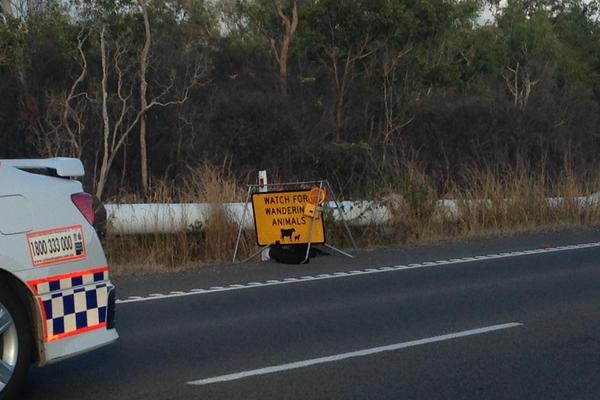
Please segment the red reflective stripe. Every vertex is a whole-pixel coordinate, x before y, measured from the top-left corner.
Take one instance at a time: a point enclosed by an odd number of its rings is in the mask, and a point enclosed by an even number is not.
[[[40,283],[44,283],[52,281],[60,280],[69,278],[78,277],[85,275],[93,274],[103,272],[109,271],[109,266],[104,266],[102,267],[97,267],[92,269],[73,272],[59,275],[51,276],[34,280],[27,281],[28,284],[32,289],[36,295],[38,294],[37,287]]]
[[[95,325],[82,328],[73,331],[51,336],[53,337],[48,337],[46,332],[45,342],[50,342],[58,340],[77,335],[85,333],[90,331],[99,329],[106,328],[107,324],[106,322],[102,322],[102,323]]]

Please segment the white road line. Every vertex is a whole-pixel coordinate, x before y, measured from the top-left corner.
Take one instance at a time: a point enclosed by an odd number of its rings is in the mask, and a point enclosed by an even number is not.
[[[524,324],[513,322],[511,323],[501,324],[447,334],[421,339],[389,345],[323,357],[262,368],[192,381],[187,382],[186,384],[199,386],[242,379],[249,377],[269,374],[297,369],[327,363],[336,362],[352,358],[363,357],[384,352],[388,352],[395,351],[411,347],[440,342],[470,336],[483,334],[518,327]]]
[[[377,267],[371,267],[360,270],[355,270],[344,272],[339,272],[328,274],[320,274],[313,277],[289,277],[278,280],[268,280],[262,283],[256,282],[226,287],[216,286],[205,289],[193,289],[187,292],[175,292],[167,295],[159,294],[152,294],[145,296],[130,296],[126,299],[118,299],[116,304],[125,304],[149,301],[153,301],[192,295],[201,295],[227,291],[240,290],[270,286],[292,284],[329,279],[334,279],[343,278],[361,275],[366,275],[416,269],[438,267],[443,265],[475,263],[480,261],[493,260],[528,256],[535,254],[543,254],[570,251],[589,248],[595,248],[600,247],[600,242],[589,243],[540,249],[536,249],[478,256],[467,257],[456,259],[428,261],[420,263],[416,263],[405,265],[401,265]]]

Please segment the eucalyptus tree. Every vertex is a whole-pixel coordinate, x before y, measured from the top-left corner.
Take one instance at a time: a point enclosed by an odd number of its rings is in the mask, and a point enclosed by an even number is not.
[[[191,91],[204,81],[209,70],[204,48],[206,27],[195,24],[206,23],[206,19],[199,20],[199,2],[132,0],[85,0],[79,4],[81,18],[94,33],[96,50],[99,55],[101,67],[94,84],[97,89],[98,98],[94,104],[100,104],[101,138],[97,157],[99,161],[96,185],[96,196],[102,197],[113,165],[118,156],[126,166],[126,149],[133,131],[138,131],[140,185],[144,193],[148,192],[150,180],[148,149],[149,145],[147,117],[152,110],[182,105],[189,100]]]
[[[389,141],[409,119],[404,114],[407,87],[416,87],[424,78],[428,71],[433,69],[431,61],[437,59],[433,53],[438,51],[437,43],[446,32],[466,25],[471,27],[479,7],[479,1],[432,1],[354,0],[346,1],[324,0],[311,3],[301,19],[304,28],[299,31],[303,49],[328,70],[331,77],[333,98],[332,113],[334,124],[333,141],[339,142],[347,139],[345,131],[346,110],[349,90],[355,81],[364,80],[382,88],[378,110],[384,110],[384,141]]]
[[[236,0],[233,7],[229,9],[230,15],[229,22],[236,20],[232,28],[236,31],[227,33],[241,34],[240,38],[249,43],[255,41],[260,47],[268,48],[277,65],[280,91],[283,96],[288,96],[288,69],[294,41],[297,34],[300,16],[304,12],[304,8],[312,1],[294,0]]]

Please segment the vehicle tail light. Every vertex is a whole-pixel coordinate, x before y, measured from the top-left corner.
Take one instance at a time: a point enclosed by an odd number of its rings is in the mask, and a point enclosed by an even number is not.
[[[72,194],[71,198],[74,204],[82,214],[89,223],[93,226],[95,221],[95,214],[93,206],[94,200],[92,195],[84,192],[80,193]]]

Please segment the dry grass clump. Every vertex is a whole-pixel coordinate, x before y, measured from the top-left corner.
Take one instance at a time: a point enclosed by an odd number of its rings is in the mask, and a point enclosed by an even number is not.
[[[441,239],[460,238],[512,233],[533,230],[596,225],[600,223],[600,204],[585,204],[585,196],[592,194],[600,187],[600,176],[576,176],[568,166],[556,177],[551,179],[542,172],[533,175],[525,166],[500,171],[489,168],[473,168],[467,171],[462,184],[447,182],[443,191],[417,164],[404,165],[396,178],[369,197],[387,206],[391,216],[389,223],[349,227],[359,247],[366,248],[403,244],[430,243]],[[238,231],[237,222],[228,216],[220,204],[245,200],[246,191],[227,169],[205,165],[191,171],[176,184],[168,181],[158,181],[153,188],[152,195],[143,198],[133,195],[120,196],[117,202],[184,203],[207,203],[211,205],[209,217],[204,225],[196,224],[184,232],[173,234],[155,234],[131,236],[107,235],[107,253],[117,273],[138,273],[171,270],[207,263],[229,262],[232,258]],[[351,247],[344,226],[326,220],[327,241],[337,247]],[[239,253],[241,259],[257,250],[254,231],[243,231]]]
[[[380,184],[371,190],[370,200],[387,208],[389,213],[389,222],[385,224],[372,224],[365,226],[349,226],[359,248],[370,248],[411,243],[422,243],[436,239],[440,236],[436,230],[437,220],[434,216],[436,212],[436,203],[439,198],[433,180],[423,172],[422,168],[416,163],[408,163],[403,165],[398,175],[387,184]],[[340,241],[339,246],[350,246],[349,242],[344,236],[343,226],[327,223],[328,238],[336,238]]]
[[[526,231],[570,227],[592,226],[600,223],[600,204],[591,204],[588,196],[600,188],[600,176],[590,177],[578,177],[567,167],[558,177],[551,179],[543,174],[531,174],[524,166],[502,171],[487,169],[470,169],[466,175],[466,184],[461,187],[453,182],[447,184],[448,189],[439,197],[431,182],[422,174],[409,173],[406,179],[409,183],[395,188],[387,188],[391,192],[381,198],[389,207],[390,199],[403,206],[392,208],[402,212],[392,212],[392,221],[387,227],[370,227],[364,243],[424,243],[442,239],[474,237],[496,234],[509,234]]]
[[[471,185],[467,190],[457,193],[461,210],[460,233],[464,235],[495,233],[509,233],[535,229],[593,225],[600,221],[599,206],[590,204],[584,205],[576,199],[592,194],[598,186],[598,178],[577,178],[569,168],[565,168],[559,176],[551,180],[545,174],[532,175],[522,167],[500,173],[470,171]]]
[[[232,259],[238,232],[238,226],[234,218],[230,217],[222,207],[222,203],[239,202],[245,201],[246,192],[228,172],[206,165],[200,168],[191,170],[190,176],[185,180],[181,190],[186,201],[193,202],[207,203],[211,205],[211,212],[205,226],[201,229],[205,239],[200,243],[202,253],[206,262],[213,262],[228,261]],[[240,250],[242,257],[254,249],[253,239],[247,232],[243,237]]]
[[[122,203],[207,203],[211,205],[209,214],[205,224],[197,223],[190,226],[186,231],[172,234],[122,235],[110,234],[110,228],[106,240],[106,251],[113,268],[113,274],[141,274],[169,270],[177,270],[192,265],[228,261],[232,259],[239,226],[231,220],[221,205],[223,203],[244,201],[246,192],[228,170],[207,165],[193,169],[177,183],[161,180],[154,184],[149,196],[124,195],[107,202]],[[254,237],[248,232],[244,232],[240,242],[240,256],[245,256],[255,249]]]

